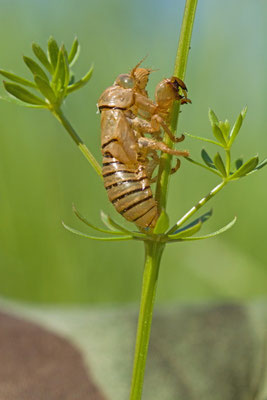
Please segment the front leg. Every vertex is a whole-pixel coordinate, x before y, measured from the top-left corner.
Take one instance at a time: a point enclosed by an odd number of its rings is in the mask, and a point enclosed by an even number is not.
[[[177,156],[189,157],[189,152],[185,150],[183,151],[172,149],[168,147],[165,143],[156,141],[156,140],[143,137],[142,137],[138,139],[138,144],[140,148],[148,149],[153,150],[158,150],[165,153]]]
[[[160,138],[161,132],[161,127],[159,124],[155,123],[152,124],[151,122],[138,117],[136,117],[131,119],[129,118],[126,119],[135,133],[135,137],[138,139],[145,136],[144,135],[145,133],[152,134],[159,138]]]
[[[183,135],[180,137],[175,137],[170,130],[167,125],[163,118],[161,117],[157,114],[156,114],[151,117],[151,119],[149,122],[145,120],[138,117],[133,118],[129,118],[128,121],[135,132],[136,132],[135,135],[137,138],[142,137],[146,133],[151,134],[159,139],[160,139],[161,132],[161,128],[163,128],[172,141],[176,143],[180,142],[184,140],[185,136]]]
[[[157,114],[156,114],[152,116],[151,121],[151,127],[155,129],[156,130],[160,130],[160,128],[161,126],[167,135],[168,135],[172,142],[177,143],[182,141],[186,138],[185,137],[183,134],[181,137],[177,137],[174,135],[173,134],[166,123],[162,117]]]

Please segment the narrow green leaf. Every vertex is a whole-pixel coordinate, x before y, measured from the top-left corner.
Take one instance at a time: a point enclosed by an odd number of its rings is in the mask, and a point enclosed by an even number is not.
[[[218,125],[221,131],[222,132],[226,142],[229,134],[230,128],[230,124],[228,120],[224,121],[226,122],[221,121],[220,120]]]
[[[229,136],[229,146],[231,146],[236,138],[239,132],[243,122],[246,115],[247,109],[247,107],[245,107],[238,116],[232,129]]]
[[[200,222],[203,224],[204,223],[212,216],[212,209],[210,210],[199,217],[184,227],[176,230],[177,224],[174,225],[167,233],[168,235],[180,233],[181,232],[195,226],[196,225]]]
[[[18,76],[12,73],[2,70],[0,70],[0,74],[12,81],[23,85],[29,87],[36,88],[36,84],[24,78]]]
[[[146,235],[143,234],[138,232],[132,232],[129,230],[120,225],[116,222],[109,216],[102,211],[101,212],[101,218],[103,222],[109,229],[113,230],[114,233],[118,233],[122,234],[131,235],[133,238],[142,239],[146,238]],[[119,229],[119,233],[118,231]]]
[[[208,114],[211,125],[215,125],[219,123],[219,120],[213,110],[209,108],[209,110]]]
[[[68,59],[70,66],[73,66],[77,60],[79,56],[80,50],[80,45],[79,45],[77,37],[76,37],[73,42],[70,52],[68,56]]]
[[[179,239],[189,237],[193,235],[198,232],[201,228],[202,227],[202,223],[200,220],[199,222],[195,224],[187,229],[185,229],[177,233],[172,235],[168,235],[168,238],[171,240]]]
[[[239,169],[243,164],[243,160],[244,159],[240,158],[236,160],[235,163],[236,169]]]
[[[37,105],[41,105],[45,107],[47,107],[47,105],[44,100],[36,96],[24,88],[14,83],[4,82],[4,86],[8,93],[20,100],[27,103]]]
[[[54,70],[56,69],[58,57],[59,49],[58,45],[54,38],[53,39],[52,35],[48,41],[48,53],[49,59],[53,69]]]
[[[47,56],[43,50],[38,44],[33,42],[32,45],[32,49],[35,55],[38,59],[49,72],[51,74],[53,73],[53,69],[52,66],[49,61],[47,57]]]
[[[108,217],[107,214],[106,214],[101,210],[100,214],[101,218],[102,221],[107,228],[116,232],[117,230],[117,228],[114,228],[114,227],[110,222]]]
[[[56,104],[57,102],[57,98],[53,90],[48,82],[40,77],[36,75],[34,78],[35,81],[40,91],[51,104]]]
[[[247,112],[248,107],[246,105],[241,112],[241,114],[243,119],[243,121],[245,117]]]
[[[184,136],[185,135],[192,138],[206,142],[211,143],[217,145],[221,147],[225,147],[220,143],[210,139],[197,136],[184,132]]]
[[[73,72],[71,70],[70,72],[69,83],[68,84],[69,86],[73,84],[74,84],[75,80],[75,76]]]
[[[67,52],[64,46],[63,47],[64,60],[65,76],[64,87],[67,87],[69,83],[70,75],[69,65],[68,56]]]
[[[32,73],[33,75],[37,75],[39,76],[48,82],[49,82],[49,80],[46,74],[43,70],[35,61],[28,57],[24,56],[23,55],[23,59],[25,63]]]
[[[185,157],[185,161],[186,160],[198,166],[208,170],[213,173],[219,176],[221,176],[221,174],[215,169],[209,167],[194,160],[189,157]]]
[[[257,155],[246,162],[232,175],[231,176],[231,180],[234,179],[243,177],[249,173],[256,168],[259,162],[259,159]]]
[[[132,232],[127,229],[123,227],[117,223],[108,215],[106,217],[110,225],[113,226],[114,229],[118,229],[120,231],[124,232],[124,233],[132,235]],[[145,235],[140,234],[143,236]]]
[[[224,146],[226,145],[226,142],[223,134],[221,130],[217,124],[213,124],[212,127],[213,133],[216,139]]]
[[[97,237],[89,235],[88,235],[70,227],[63,222],[62,223],[62,224],[64,227],[66,229],[72,233],[73,233],[79,236],[87,238],[92,240],[105,241],[117,241],[130,240],[134,238],[131,236],[126,236],[118,237],[120,236],[114,237]]]
[[[116,233],[121,233],[123,232],[127,234],[131,234],[131,232],[121,226],[111,219],[109,215],[105,214],[104,211],[101,210],[100,215],[103,223],[112,231]]]
[[[265,159],[261,162],[259,163],[255,169],[258,170],[259,170],[265,166],[266,164],[267,166],[267,158]]]
[[[186,241],[201,240],[217,236],[218,235],[225,232],[231,228],[236,222],[237,218],[235,217],[231,222],[222,228],[214,232],[203,236],[197,237],[190,237],[182,238],[175,240],[170,240],[170,242],[169,243],[177,241]]]
[[[229,120],[226,119],[224,123],[225,130],[227,131],[227,137],[230,131],[230,124]]]
[[[201,156],[206,165],[211,168],[216,168],[212,160],[205,149],[203,148],[201,152]]]
[[[40,109],[44,108],[44,106],[42,105],[35,105],[23,102],[12,96],[5,97],[1,96],[0,96],[0,100],[2,100],[10,103],[15,104],[21,107],[31,108]]]
[[[55,85],[57,91],[60,91],[65,85],[65,73],[66,71],[65,66],[65,62],[64,47],[62,46],[59,51],[58,54],[58,58],[56,67],[55,72],[53,78],[53,82]]]
[[[214,163],[216,167],[221,173],[225,178],[227,175],[223,160],[222,159],[219,153],[216,153],[215,157],[214,158]]]
[[[90,79],[92,75],[93,71],[93,65],[88,72],[82,79],[67,87],[67,94],[69,94],[81,88],[86,85],[86,84]]]
[[[73,211],[78,218],[84,223],[91,228],[95,230],[103,233],[112,234],[125,234],[121,231],[114,231],[101,228],[94,225],[87,220],[77,209],[73,203],[72,209],[73,207]]]
[[[162,209],[161,213],[158,219],[154,229],[153,232],[153,234],[162,234],[168,229],[169,225],[169,219],[168,215],[164,209]]]

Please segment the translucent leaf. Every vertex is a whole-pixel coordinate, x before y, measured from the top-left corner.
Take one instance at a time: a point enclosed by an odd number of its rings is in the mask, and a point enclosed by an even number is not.
[[[256,168],[259,162],[259,159],[257,155],[246,162],[232,175],[231,174],[231,179],[234,179],[243,177],[249,173]]]
[[[241,114],[244,121],[247,111],[248,107],[246,105],[241,112]]]
[[[57,63],[58,58],[59,48],[57,43],[53,37],[50,37],[49,41],[48,42],[48,54],[50,62],[54,70],[56,69]]]
[[[2,70],[0,70],[0,74],[12,81],[23,85],[29,87],[36,88],[36,84],[24,78],[18,76],[12,73]]]
[[[38,59],[48,71],[52,74],[53,72],[53,70],[52,66],[49,61],[46,54],[40,46],[36,43],[32,43],[32,49],[35,55]]]
[[[193,235],[201,229],[202,223],[200,220],[199,222],[188,228],[181,231],[177,233],[172,235],[168,235],[168,238],[172,240],[189,237]]]
[[[93,65],[88,72],[82,79],[67,87],[67,94],[71,93],[81,88],[86,85],[86,84],[90,79],[92,75],[93,71]]]
[[[206,165],[211,168],[216,168],[212,160],[205,149],[203,148],[201,152],[201,156]]]
[[[103,233],[112,234],[125,234],[121,231],[114,231],[103,229],[94,225],[87,220],[76,208],[74,205],[72,207],[75,214],[81,221],[91,228],[95,230]]]
[[[245,107],[241,112],[238,117],[230,133],[229,138],[230,138],[229,142],[229,146],[231,146],[233,143],[239,132],[246,114],[247,110],[247,107]]]
[[[4,86],[8,93],[20,100],[27,103],[37,105],[41,105],[47,107],[47,105],[44,100],[36,96],[24,88],[14,83],[4,82]]]
[[[213,133],[217,140],[224,146],[226,145],[226,142],[223,134],[221,130],[217,124],[213,124],[212,127]]]
[[[115,232],[120,231],[120,233],[124,232],[124,234],[130,235],[133,237],[142,239],[146,238],[146,235],[143,234],[138,232],[132,232],[115,222],[113,219],[102,211],[101,212],[101,218],[103,222],[107,227]]]
[[[206,142],[214,144],[219,146],[224,147],[221,143],[215,141],[210,139],[197,136],[184,132],[184,136],[185,135],[192,138]]]
[[[175,234],[181,232],[190,228],[194,226],[200,222],[203,224],[205,222],[212,216],[212,208],[211,210],[202,215],[193,221],[189,224],[184,227],[179,229],[175,231],[173,230],[175,229],[177,225],[176,225],[167,233],[170,234],[171,234],[172,231],[174,235]]]
[[[73,72],[71,70],[70,72],[70,76],[68,85],[70,85],[74,84],[75,80],[75,76]]]
[[[181,238],[176,240],[172,240],[169,242],[182,241],[186,241],[201,240],[209,238],[214,237],[223,233],[230,229],[235,223],[237,219],[236,216],[231,222],[222,228],[214,232],[203,236],[195,237],[191,237]]]
[[[38,76],[35,76],[34,79],[40,91],[51,104],[56,104],[57,102],[57,98],[54,92],[49,83],[45,80]]]
[[[73,42],[71,49],[68,56],[69,65],[72,66],[74,65],[77,60],[79,56],[80,50],[80,45],[79,45],[77,37],[76,37]]]
[[[57,91],[61,90],[65,85],[65,75],[66,71],[65,62],[64,48],[62,46],[60,50],[58,53],[58,58],[56,67],[55,72],[53,78],[53,82],[55,85]]]
[[[265,166],[266,164],[267,166],[267,158],[265,159],[261,162],[259,163],[255,169],[255,170],[259,170]]]
[[[101,210],[100,214],[101,218],[102,221],[107,228],[116,232],[117,230],[117,228],[114,228],[113,224],[112,226],[108,218],[107,214],[106,214]]]
[[[208,170],[213,173],[219,176],[221,176],[221,175],[216,169],[212,168],[209,167],[196,161],[189,157],[185,157],[185,161],[186,160],[196,165]]]
[[[22,107],[31,108],[41,109],[45,107],[42,105],[35,105],[23,102],[12,96],[6,97],[4,97],[0,96],[0,100],[6,101],[6,102],[10,103],[15,104]]]
[[[214,158],[214,163],[216,167],[221,173],[225,178],[227,176],[226,171],[223,160],[222,159],[219,153],[216,153],[216,154]]]
[[[63,47],[64,62],[65,74],[65,79],[64,86],[67,87],[69,83],[70,75],[69,65],[68,56],[67,52],[64,46]]]
[[[130,240],[134,238],[131,236],[126,236],[118,237],[120,236],[114,237],[115,236],[109,237],[97,237],[86,234],[79,231],[70,227],[63,222],[62,223],[64,227],[64,228],[73,233],[79,236],[87,238],[92,240],[107,241],[115,241]]]
[[[225,130],[227,133],[227,137],[230,131],[230,124],[229,120],[226,119],[224,123]]]
[[[227,139],[229,134],[230,128],[230,124],[228,120],[224,121],[226,122],[221,121],[220,120],[218,125],[221,131],[222,132],[225,139],[226,141]]]
[[[212,208],[211,210],[207,212],[182,228],[179,227],[183,225],[184,224],[180,224],[180,226],[178,223],[173,226],[167,233],[169,235],[176,234],[194,226],[200,222],[203,223],[207,221],[210,217],[212,214]]]
[[[158,219],[154,229],[153,232],[153,234],[162,234],[168,229],[169,225],[169,219],[168,215],[164,209],[163,209]]]
[[[235,163],[236,169],[239,169],[243,164],[243,160],[244,159],[240,158],[236,160]]]
[[[112,229],[117,229],[127,234],[133,234],[129,230],[123,227],[117,223],[108,215],[106,215],[106,220],[108,221],[109,225],[110,225],[114,228]]]
[[[43,70],[35,61],[28,57],[24,56],[23,55],[23,59],[25,63],[32,73],[33,75],[37,75],[39,76],[48,82],[49,82],[49,80],[46,74]]]
[[[219,120],[216,115],[212,109],[209,109],[209,110],[208,114],[211,125],[215,125],[219,123]]]

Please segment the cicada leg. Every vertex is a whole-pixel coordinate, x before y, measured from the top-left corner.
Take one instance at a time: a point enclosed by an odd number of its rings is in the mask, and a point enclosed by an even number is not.
[[[138,144],[140,148],[147,148],[152,150],[156,150],[169,154],[177,156],[189,157],[189,152],[185,150],[177,150],[169,148],[165,143],[156,141],[156,140],[151,139],[143,137],[138,139]]]
[[[181,137],[177,137],[174,135],[173,134],[166,123],[163,118],[156,114],[152,116],[151,121],[151,126],[155,131],[159,131],[161,126],[171,140],[171,141],[175,143],[182,142],[185,138],[185,136],[183,134]]]

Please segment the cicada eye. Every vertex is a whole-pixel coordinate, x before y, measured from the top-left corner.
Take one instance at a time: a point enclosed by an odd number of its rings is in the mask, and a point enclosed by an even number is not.
[[[126,89],[129,89],[134,87],[135,82],[133,78],[130,75],[126,74],[122,74],[124,75],[119,75],[115,82],[115,84],[116,84]]]

